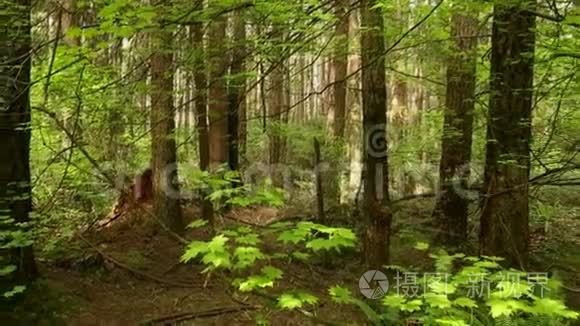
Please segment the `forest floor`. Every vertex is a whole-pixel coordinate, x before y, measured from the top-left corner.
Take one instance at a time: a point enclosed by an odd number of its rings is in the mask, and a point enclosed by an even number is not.
[[[137,217],[132,217],[113,226],[81,237],[78,250],[69,253],[68,257],[40,264],[40,271],[43,278],[41,286],[45,295],[20,308],[17,314],[28,315],[24,321],[20,320],[14,323],[43,325],[253,325],[263,319],[274,325],[291,325],[322,324],[326,321],[364,321],[355,308],[350,309],[327,302],[319,303],[314,311],[289,312],[275,309],[274,297],[240,296],[231,292],[231,285],[226,279],[227,275],[213,274],[209,277],[201,273],[205,266],[194,264],[179,264],[185,246],[160,232],[156,226]],[[285,278],[279,289],[305,289],[320,297],[327,296],[328,287],[352,278],[352,285],[356,286],[363,271],[357,261],[352,256],[329,267],[309,266],[305,264],[289,264],[279,267],[284,270]],[[270,209],[236,211],[236,218],[252,223],[266,222],[273,217]],[[187,239],[210,240],[209,233],[202,228],[184,235]],[[188,215],[196,215],[190,211]]]
[[[70,254],[71,259],[40,262],[43,293],[26,306],[20,307],[15,314],[27,315],[23,324],[30,325],[255,325],[261,320],[268,320],[270,325],[348,324],[365,324],[364,316],[354,307],[339,306],[326,299],[328,288],[337,284],[351,288],[352,293],[358,293],[358,280],[365,271],[361,265],[359,253],[351,253],[339,258],[330,265],[318,264],[289,263],[279,267],[286,274],[281,289],[305,289],[322,299],[314,308],[292,312],[276,310],[272,298],[233,294],[226,275],[212,275],[208,278],[201,272],[204,266],[193,264],[180,264],[179,259],[183,251],[183,245],[159,232],[149,223],[124,221],[117,226],[89,234],[80,239],[78,249]],[[547,232],[534,232],[532,239],[534,270],[558,273],[570,290],[566,290],[568,303],[575,311],[580,309],[580,286],[580,214],[560,219],[551,223]],[[424,199],[415,201],[397,212],[395,230],[397,230],[392,242],[393,264],[422,270],[431,262],[425,254],[412,249],[417,241],[430,241],[425,223],[432,204],[432,200]],[[236,218],[263,219],[272,218],[272,212],[250,211],[239,212]],[[198,229],[187,234],[185,238],[200,240],[210,239],[206,230]],[[574,212],[580,213],[580,204],[576,203],[578,209]]]

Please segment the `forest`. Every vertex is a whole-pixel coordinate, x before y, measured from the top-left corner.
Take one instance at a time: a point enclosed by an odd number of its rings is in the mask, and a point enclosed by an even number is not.
[[[580,0],[0,0],[0,325],[580,325],[580,39]]]

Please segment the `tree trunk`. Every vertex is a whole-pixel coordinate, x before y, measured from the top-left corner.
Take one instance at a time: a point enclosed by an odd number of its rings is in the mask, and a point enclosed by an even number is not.
[[[335,28],[335,36],[337,44],[333,55],[332,62],[334,73],[334,80],[333,91],[334,95],[333,122],[332,128],[334,137],[339,140],[344,140],[346,120],[347,71],[348,67],[349,33],[350,22],[349,7],[349,0],[336,0],[336,9],[335,14],[337,21]],[[332,169],[327,181],[329,185],[328,195],[330,208],[340,205],[341,190],[340,190],[342,166],[334,166]]]
[[[199,155],[200,162],[199,163],[200,170],[208,172],[210,163],[209,152],[209,144],[207,108],[207,75],[205,55],[205,49],[203,39],[203,23],[198,23],[192,27],[193,40],[195,48],[197,52],[196,61],[194,67],[195,99],[197,131],[198,133]],[[210,222],[212,230],[214,226],[213,213],[213,207],[212,202],[206,199],[207,193],[202,190],[201,195],[202,217]],[[199,10],[203,9],[204,0],[198,0],[197,3]]]
[[[494,8],[493,19],[489,116],[487,134],[485,177],[483,190],[480,244],[482,254],[501,256],[505,257],[511,266],[526,267],[529,238],[529,226],[528,183],[530,168],[531,115],[533,88],[535,36],[535,17],[529,10],[535,8],[535,1],[528,0],[519,5],[496,3]]]
[[[308,103],[310,99],[306,99],[306,72],[307,68],[306,65],[305,54],[300,53],[302,54],[298,54],[298,68],[300,72],[299,83],[299,97],[298,102],[299,100],[296,117],[296,122],[301,123],[306,122],[306,103]]]
[[[225,15],[221,15],[210,22],[208,42],[207,50],[209,55],[209,99],[208,107],[209,123],[209,147],[210,169],[214,170],[224,163],[228,162],[228,109],[227,86],[225,76],[228,64],[227,57],[224,53],[225,50],[224,43],[226,36],[227,19]],[[210,4],[214,3],[210,0]]]
[[[381,267],[389,262],[389,247],[391,220],[391,213],[389,209],[387,148],[386,139],[386,99],[384,51],[385,51],[383,18],[380,8],[374,7],[378,4],[376,0],[361,0],[361,27],[362,31],[361,48],[362,80],[363,114],[364,143],[365,147],[364,158],[365,173],[364,192],[364,212],[367,224],[365,233],[364,248],[365,264],[370,267]]]
[[[30,177],[30,150],[31,122],[29,97],[31,56],[31,25],[30,21],[31,7],[30,0],[10,0],[4,3],[4,8],[0,12],[0,46],[0,57],[3,62],[0,66],[0,150],[4,158],[0,160],[0,216],[2,220],[10,218],[16,223],[26,223],[30,221],[29,214],[32,209]],[[16,271],[9,276],[13,282],[24,282],[29,281],[36,277],[37,273],[32,246],[28,246],[12,248],[6,251],[1,250],[0,254],[8,256],[8,263],[17,267]],[[13,226],[3,222],[0,231],[11,230]],[[0,245],[0,249],[5,241],[12,241],[10,234]],[[1,268],[6,266],[4,259]]]
[[[184,228],[179,200],[179,187],[177,182],[172,182],[177,179],[177,160],[175,134],[175,111],[173,103],[173,63],[171,50],[172,36],[170,32],[161,29],[153,35],[154,52],[151,57],[151,122],[152,144],[152,162],[154,197],[154,212],[166,225],[170,229],[178,234],[183,232]],[[158,2],[158,7],[164,7],[166,2]]]
[[[439,173],[440,175],[439,194],[434,214],[438,230],[437,239],[439,243],[451,246],[457,246],[465,243],[467,235],[468,200],[466,194],[471,152],[475,84],[476,80],[476,60],[475,53],[477,45],[477,19],[473,16],[457,13],[452,16],[451,36],[454,40],[447,68],[446,109],[444,115],[444,127],[442,139],[442,150]]]
[[[282,158],[283,154],[284,140],[282,132],[280,129],[283,121],[283,116],[285,109],[285,101],[284,64],[278,64],[272,71],[270,77],[270,83],[269,106],[270,112],[269,114],[273,122],[270,126],[274,126],[270,131],[270,152],[269,161],[272,174],[271,175],[272,181],[274,186],[279,187],[283,187],[283,172],[281,166]],[[282,40],[282,32],[279,27],[275,27],[275,29],[272,33],[275,39]]]
[[[239,167],[240,150],[242,146],[242,142],[240,137],[245,137],[245,103],[246,99],[245,88],[245,78],[242,74],[243,72],[246,53],[244,46],[246,41],[245,24],[242,12],[238,10],[234,15],[232,20],[233,28],[233,50],[231,55],[230,68],[231,81],[228,90],[229,107],[228,122],[228,129],[229,169],[238,171]],[[241,130],[244,129],[242,135]]]

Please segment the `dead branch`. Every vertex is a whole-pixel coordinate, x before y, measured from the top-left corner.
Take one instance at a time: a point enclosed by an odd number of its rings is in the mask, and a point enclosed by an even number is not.
[[[254,310],[258,308],[257,306],[242,306],[238,307],[230,307],[216,308],[204,311],[183,313],[175,314],[157,318],[141,322],[140,325],[147,326],[152,326],[157,324],[164,325],[169,325],[169,323],[176,323],[180,322],[194,319],[199,318],[208,318],[230,313],[234,313],[249,310]]]
[[[84,242],[88,245],[106,260],[121,268],[141,277],[155,281],[159,283],[175,287],[188,288],[199,288],[193,284],[169,281],[148,273],[136,270],[120,262],[116,259],[105,253],[79,233],[77,236]]]

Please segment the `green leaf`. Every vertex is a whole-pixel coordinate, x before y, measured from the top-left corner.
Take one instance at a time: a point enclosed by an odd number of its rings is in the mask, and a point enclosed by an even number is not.
[[[394,295],[389,295],[385,296],[382,300],[383,305],[393,308],[400,309],[405,302],[406,302],[406,298],[404,296],[397,294],[392,294]]]
[[[465,297],[461,297],[454,300],[453,304],[459,306],[459,307],[470,308],[475,308],[477,307],[477,303],[473,300],[469,298]]]
[[[187,263],[201,254],[202,254],[208,251],[208,247],[206,242],[200,241],[192,241],[188,246],[186,250],[182,256],[181,257],[181,262]]]
[[[296,296],[302,301],[307,304],[316,304],[319,300],[317,297],[309,293],[301,291],[297,292],[296,291]]]
[[[503,316],[510,316],[514,313],[518,311],[527,310],[528,307],[522,302],[515,300],[489,299],[486,304],[490,307],[490,313],[493,318],[497,318]]]
[[[278,299],[278,306],[283,309],[289,309],[289,310],[303,307],[306,304],[314,304],[318,302],[318,298],[311,294],[304,292],[295,292],[293,293],[286,293],[281,295]]]
[[[206,265],[210,265],[216,268],[222,267],[227,268],[231,266],[230,255],[227,251],[211,251],[207,253],[203,256],[202,262]]]
[[[252,291],[259,288],[274,287],[274,281],[280,279],[284,273],[282,271],[274,267],[270,266],[266,266],[261,269],[262,275],[256,275],[248,277],[245,281],[239,281],[235,284],[238,284],[238,289],[243,292],[247,292]]]
[[[261,269],[261,272],[268,277],[274,280],[277,280],[282,278],[283,272],[279,269],[272,266],[266,266]]]
[[[491,293],[491,296],[499,298],[518,298],[526,294],[530,294],[532,289],[530,285],[523,281],[500,281],[497,286],[498,290]]]
[[[552,316],[558,316],[570,319],[577,319],[579,315],[578,313],[570,310],[566,307],[562,301],[548,298],[542,298],[535,300],[534,304],[529,311],[533,314]]]
[[[220,250],[224,250],[225,246],[225,245],[229,240],[230,239],[223,235],[217,235],[210,241],[208,245],[208,249],[213,251]]]
[[[13,289],[6,292],[5,291],[3,295],[5,298],[9,298],[12,297],[17,294],[24,292],[26,288],[26,286],[14,286]]]
[[[209,221],[201,219],[197,219],[193,221],[186,227],[193,229],[205,226],[209,223],[207,222]]]
[[[342,304],[351,303],[353,298],[351,293],[349,289],[342,287],[338,286],[334,286],[329,289],[329,293],[333,301],[337,303]]]
[[[255,261],[265,259],[265,255],[258,248],[254,247],[237,247],[234,252],[234,257],[236,257],[238,261],[236,263],[234,267],[239,269],[248,267],[254,265]]]
[[[278,306],[283,309],[287,309],[291,310],[292,309],[301,308],[303,304],[303,302],[298,298],[291,294],[282,294],[278,299]]]
[[[8,265],[0,269],[0,276],[5,276],[10,274],[17,270],[17,267],[14,265]]]
[[[415,300],[411,300],[401,306],[401,311],[409,312],[413,312],[421,310],[423,303],[420,299],[413,299]]]
[[[464,321],[459,319],[447,318],[443,319],[437,319],[434,321],[438,324],[436,325],[458,326],[466,326],[470,325],[468,324]]]
[[[425,251],[429,249],[429,244],[424,242],[420,242],[416,243],[414,248],[421,251]]]
[[[455,292],[456,290],[455,286],[447,282],[439,280],[435,280],[433,281],[429,281],[428,287],[435,293],[440,294],[451,294]]]
[[[257,275],[259,276],[252,276],[248,277],[245,281],[240,282],[238,289],[242,292],[249,292],[259,288],[273,287],[274,283],[274,281],[273,280],[262,275]]]
[[[260,243],[261,241],[257,234],[253,233],[249,233],[242,236],[238,237],[235,239],[238,244],[247,245],[256,245]]]
[[[322,250],[328,250],[334,247],[332,241],[325,239],[318,238],[310,241],[306,244],[306,248],[311,249],[315,252]]]
[[[443,294],[427,293],[426,292],[423,296],[424,298],[426,303],[432,307],[444,309],[451,307],[451,303],[447,296]]]
[[[290,243],[297,244],[297,243],[306,241],[307,237],[309,234],[309,230],[297,229],[291,229],[293,230],[288,230],[281,233],[278,237],[278,241],[280,241],[286,244],[286,243]]]

